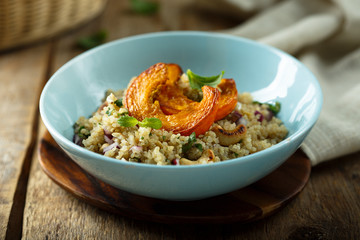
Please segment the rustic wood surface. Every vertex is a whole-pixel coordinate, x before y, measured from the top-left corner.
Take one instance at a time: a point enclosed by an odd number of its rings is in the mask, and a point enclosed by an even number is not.
[[[302,192],[279,212],[262,220],[246,224],[237,223],[216,225],[166,224],[132,219],[107,212],[79,200],[56,184],[41,170],[37,151],[40,140],[46,130],[41,122],[38,111],[38,102],[41,90],[50,75],[71,58],[82,52],[73,46],[77,38],[101,29],[106,29],[109,33],[108,41],[136,34],[168,30],[208,30],[215,31],[237,25],[240,20],[226,15],[216,14],[208,10],[203,10],[193,7],[180,12],[165,0],[160,2],[163,9],[154,15],[146,16],[130,12],[129,1],[111,0],[103,14],[83,27],[48,41],[6,52],[0,53],[0,117],[1,121],[0,134],[0,239],[183,239],[360,239],[360,152],[349,155],[313,168],[309,181]],[[165,15],[173,18],[164,20]]]

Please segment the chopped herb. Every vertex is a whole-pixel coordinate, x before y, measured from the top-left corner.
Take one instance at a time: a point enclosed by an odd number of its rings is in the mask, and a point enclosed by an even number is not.
[[[141,127],[150,127],[154,129],[160,129],[162,126],[162,121],[156,118],[146,118],[142,121],[140,122],[134,117],[129,116],[127,115],[123,115],[125,116],[121,116],[118,120],[119,125],[125,127],[133,127],[137,125],[138,125]]]
[[[238,157],[240,155],[238,153],[234,152],[235,157]]]
[[[136,162],[140,163],[141,161],[141,159],[137,157],[132,158],[128,159],[132,162]]]
[[[140,139],[143,140],[144,140],[144,137],[142,135]]]
[[[112,113],[114,111],[112,109],[108,109],[106,112],[106,113],[109,117]]]
[[[150,131],[149,136],[152,136],[152,133]]]
[[[78,133],[82,132],[80,131],[85,128],[84,126],[80,126],[78,132]]]
[[[95,47],[100,45],[105,42],[105,41],[107,37],[107,32],[104,30],[100,30],[92,35],[84,37],[79,38],[77,41],[77,46],[84,50],[87,50]]]
[[[78,135],[81,139],[85,139],[91,135],[89,134],[84,134],[80,131],[83,129],[85,129],[85,127],[84,126],[80,126],[78,131]]]
[[[136,118],[126,115],[125,116],[121,116],[118,120],[119,125],[125,127],[133,127],[137,125],[138,124],[138,120]]]
[[[201,90],[202,87],[206,85],[208,86],[215,87],[220,83],[222,78],[224,74],[224,71],[221,72],[221,74],[215,76],[207,77],[200,76],[194,73],[189,69],[187,71],[187,75],[189,79],[189,81],[191,88]]]
[[[149,1],[147,0],[130,0],[131,7],[132,11],[139,14],[150,15],[155,13],[158,11],[159,5],[158,3]]]
[[[164,136],[162,136],[162,139],[165,140],[167,138]]]
[[[114,102],[118,107],[122,107],[123,105],[121,97],[120,99],[118,99]]]
[[[124,112],[118,115],[122,116],[127,115],[128,115],[128,112]]]
[[[266,104],[271,112],[275,113],[273,114],[275,115],[280,112],[281,107],[281,103],[277,101],[274,103],[276,104],[262,103],[258,101],[253,101],[254,104],[258,104],[261,105]]]
[[[190,136],[189,135],[188,141],[185,145],[184,143],[182,147],[182,152],[185,153],[189,151],[195,142],[196,140],[196,135],[194,131]]]
[[[150,127],[154,129],[160,129],[162,127],[162,123],[160,119],[156,118],[145,118],[143,121],[138,123],[140,127]]]
[[[194,145],[195,147],[201,151],[203,151],[203,146],[200,144],[198,143]]]

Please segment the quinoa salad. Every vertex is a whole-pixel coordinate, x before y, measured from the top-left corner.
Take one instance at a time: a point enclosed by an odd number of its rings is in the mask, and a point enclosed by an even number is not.
[[[280,110],[280,102],[264,103],[255,101],[249,92],[238,93],[233,79],[222,79],[222,74],[210,77],[202,77],[191,72],[182,73],[181,68],[175,64],[157,63],[131,80],[126,90],[107,90],[102,103],[89,118],[83,116],[78,119],[74,125],[74,143],[94,152],[123,161],[162,165],[179,165],[210,164],[215,162],[224,161],[252,154],[270,147],[278,143],[284,139],[288,132],[280,119],[275,116]]]

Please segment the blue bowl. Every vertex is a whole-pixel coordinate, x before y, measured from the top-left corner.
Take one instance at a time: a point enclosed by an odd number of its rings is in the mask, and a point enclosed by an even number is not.
[[[322,106],[322,92],[314,75],[301,63],[291,56],[277,49],[246,39],[222,34],[184,31],[185,32],[167,32],[147,34],[121,39],[101,46],[81,54],[64,65],[53,75],[44,88],[40,100],[40,111],[43,122],[54,139],[76,163],[91,174],[115,187],[135,194],[169,200],[188,200],[201,199],[231,192],[255,182],[273,171],[295,152],[316,122]],[[194,72],[204,75],[215,75],[224,70],[226,78],[234,78],[239,92],[251,92],[255,99],[262,102],[281,102],[281,110],[278,116],[284,123],[289,131],[287,138],[278,144],[267,149],[251,155],[227,161],[206,165],[178,166],[161,166],[120,161],[87,150],[72,143],[73,131],[72,126],[80,116],[89,116],[100,104],[105,91],[110,88],[115,89],[125,88],[132,77],[137,75],[150,66],[158,62],[177,63],[184,69],[191,68]]]

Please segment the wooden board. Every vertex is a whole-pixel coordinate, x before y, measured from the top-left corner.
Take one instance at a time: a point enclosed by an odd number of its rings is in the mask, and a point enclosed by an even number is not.
[[[269,216],[277,211],[292,199],[303,189],[309,178],[311,170],[311,165],[309,159],[300,151],[298,151],[286,161],[283,165],[267,176],[255,183],[249,186],[227,194],[202,200],[192,201],[169,201],[140,196],[123,191],[113,187],[97,179],[86,172],[70,159],[59,147],[51,137],[47,131],[41,141],[39,148],[39,159],[41,166],[44,171],[52,180],[63,188],[86,202],[109,212],[132,218],[149,221],[168,223],[188,223],[211,224],[254,221]]]

